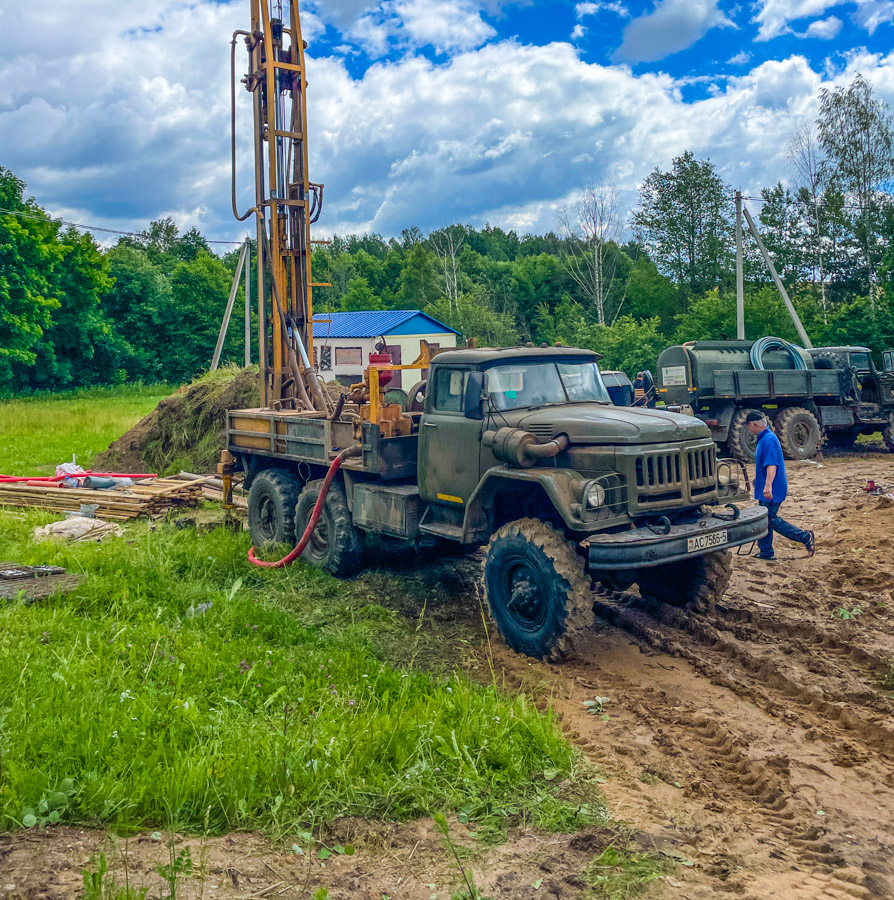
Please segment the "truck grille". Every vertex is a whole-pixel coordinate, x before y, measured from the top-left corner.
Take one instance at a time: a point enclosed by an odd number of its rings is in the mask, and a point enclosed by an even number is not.
[[[669,501],[684,499],[695,499],[716,490],[716,453],[713,444],[706,447],[689,449],[682,451],[669,451],[643,454],[635,460],[635,475],[637,487],[637,500],[640,505],[660,504]]]
[[[715,490],[715,474],[716,452],[713,447],[708,448],[687,450],[687,462],[690,487],[690,493],[693,497]]]
[[[636,475],[637,485],[640,490],[639,502],[658,502],[682,497],[683,474],[681,463],[681,455],[679,451],[672,451],[645,455],[636,459]]]

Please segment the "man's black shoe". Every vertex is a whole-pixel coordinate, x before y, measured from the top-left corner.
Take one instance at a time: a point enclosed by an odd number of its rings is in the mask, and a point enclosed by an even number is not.
[[[775,554],[767,555],[762,554],[758,554],[757,557],[759,559],[772,561],[776,559]]]
[[[805,546],[807,551],[807,557],[810,558],[814,556],[816,548],[816,544],[815,533],[812,531],[808,531],[808,538],[805,542]]]

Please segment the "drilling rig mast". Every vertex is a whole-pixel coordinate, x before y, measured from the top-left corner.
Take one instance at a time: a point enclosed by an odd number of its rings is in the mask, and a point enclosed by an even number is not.
[[[330,411],[330,404],[313,367],[313,326],[311,244],[310,229],[322,210],[323,185],[310,182],[308,174],[305,43],[302,39],[297,0],[251,0],[251,32],[239,30],[233,33],[231,58],[232,198],[234,216],[242,222],[254,214],[257,227],[257,295],[259,299],[259,359],[261,379],[261,406],[267,408]],[[236,43],[243,36],[248,53],[248,71],[241,81],[252,96],[255,205],[245,213],[238,212],[236,182]]]

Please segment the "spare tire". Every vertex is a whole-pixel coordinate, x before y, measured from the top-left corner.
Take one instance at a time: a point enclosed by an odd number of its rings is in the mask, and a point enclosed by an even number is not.
[[[781,411],[775,419],[774,427],[785,457],[792,460],[812,459],[821,449],[824,437],[823,431],[815,415],[804,407],[790,407]]]

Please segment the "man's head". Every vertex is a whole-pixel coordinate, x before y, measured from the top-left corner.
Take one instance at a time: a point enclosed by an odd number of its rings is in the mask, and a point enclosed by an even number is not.
[[[753,410],[747,414],[745,419],[746,427],[750,434],[757,436],[761,434],[768,426],[767,421],[763,413]]]

